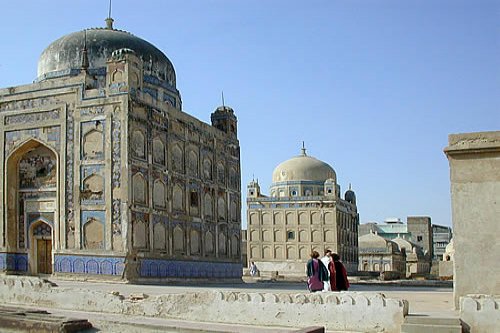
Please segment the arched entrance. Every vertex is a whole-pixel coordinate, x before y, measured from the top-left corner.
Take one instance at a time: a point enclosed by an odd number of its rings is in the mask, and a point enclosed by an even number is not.
[[[6,235],[7,247],[9,251],[26,254],[28,258],[28,273],[35,274],[52,274],[52,256],[54,223],[57,219],[58,177],[58,162],[56,153],[50,148],[39,141],[31,139],[14,150],[7,160],[6,187],[6,200],[7,214]]]

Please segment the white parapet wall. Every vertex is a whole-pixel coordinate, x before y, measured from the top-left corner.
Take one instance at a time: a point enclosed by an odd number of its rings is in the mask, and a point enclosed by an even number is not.
[[[460,318],[467,329],[468,332],[481,333],[500,332],[500,296],[482,295],[468,295],[460,297]]]
[[[116,313],[175,319],[266,326],[281,326],[297,328],[312,326],[325,326],[326,330],[357,332],[400,332],[400,328],[408,311],[408,302],[404,300],[388,299],[379,293],[358,292],[282,293],[268,293],[219,291],[191,292],[180,294],[167,294],[149,297],[145,295],[131,295],[127,298],[117,293],[110,293],[80,289],[54,287],[49,283],[35,277],[17,277],[5,276],[0,278],[0,302],[9,304],[30,305],[75,310]]]

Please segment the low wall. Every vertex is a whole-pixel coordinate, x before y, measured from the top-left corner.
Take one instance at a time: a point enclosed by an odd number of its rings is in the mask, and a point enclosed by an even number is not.
[[[2,276],[0,280],[0,302],[9,304],[32,305],[65,309],[126,314],[175,319],[188,320],[268,326],[281,326],[297,328],[311,326],[325,326],[326,330],[360,332],[399,332],[405,316],[408,312],[408,304],[406,300],[387,299],[381,293],[348,292],[334,293],[330,292],[320,293],[252,293],[223,291],[189,292],[181,294],[168,294],[148,297],[147,295],[131,295],[128,299],[117,293],[110,293],[80,289],[54,287],[49,283],[35,277],[24,277]]]
[[[482,295],[468,295],[460,298],[460,318],[466,328],[465,332],[483,333],[498,332],[500,325],[500,296]]]

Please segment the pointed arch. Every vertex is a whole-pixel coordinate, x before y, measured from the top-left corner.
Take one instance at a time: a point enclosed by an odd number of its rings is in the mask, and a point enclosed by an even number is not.
[[[212,166],[212,161],[208,157],[204,159],[203,164],[203,175],[206,180],[212,180],[213,175]]]
[[[181,172],[182,173],[184,169],[183,168],[184,163],[183,162],[183,151],[179,144],[174,144],[172,148],[172,169],[177,172]]]
[[[198,156],[197,151],[196,153],[194,149],[190,149],[188,153],[188,158],[187,169],[189,174],[193,176],[197,176],[198,174]]]
[[[211,231],[207,231],[205,235],[205,253],[209,254],[213,254],[214,252],[214,239],[213,235]]]
[[[204,201],[203,205],[204,209],[204,216],[212,218],[213,216],[213,202],[212,195],[209,193],[205,193],[204,197]]]
[[[184,243],[184,232],[183,228],[178,225],[175,227],[173,231],[173,248],[174,252],[183,252],[185,247]]]
[[[175,184],[173,187],[172,196],[172,201],[173,209],[176,210],[180,211],[184,210],[184,189],[179,184]]]
[[[143,174],[139,172],[137,172],[133,177],[132,181],[133,185],[132,190],[133,188],[133,198],[135,203],[142,204],[146,204],[147,202],[147,183]]]
[[[200,254],[201,250],[200,241],[200,234],[198,230],[192,229],[191,228],[190,235],[190,254],[192,255],[196,255]]]
[[[158,208],[163,209],[167,208],[167,190],[166,186],[164,182],[158,179],[157,178],[154,182],[153,187],[153,204],[155,208]]]
[[[163,166],[165,165],[165,145],[162,140],[158,137],[154,137],[152,146],[153,154],[153,162],[157,164],[159,164]]]
[[[54,220],[58,218],[57,214],[59,183],[59,153],[49,145],[35,138],[29,138],[15,146],[6,158],[6,167],[4,176],[6,180],[5,194],[5,207],[7,220],[4,231],[7,251],[16,251],[18,247],[25,248],[29,239],[25,239],[30,236],[26,234],[26,222],[21,212],[31,193],[36,192],[38,196],[42,191],[46,199],[51,202],[54,210]]]
[[[142,130],[137,129],[132,132],[131,141],[131,145],[132,151],[135,156],[139,158],[144,159],[146,158],[146,149],[147,151],[145,136]]]
[[[104,155],[104,136],[103,129],[96,126],[96,128],[93,128],[83,134],[82,139],[82,155],[83,159],[101,159]]]

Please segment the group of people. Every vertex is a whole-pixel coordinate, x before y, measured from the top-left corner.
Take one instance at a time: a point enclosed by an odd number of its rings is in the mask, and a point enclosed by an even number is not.
[[[350,286],[347,276],[347,272],[344,266],[340,261],[340,256],[327,249],[325,252],[325,256],[320,259],[320,254],[316,251],[312,251],[311,258],[306,265],[308,279],[307,280],[308,289],[312,292],[321,291],[338,291],[347,290]]]

